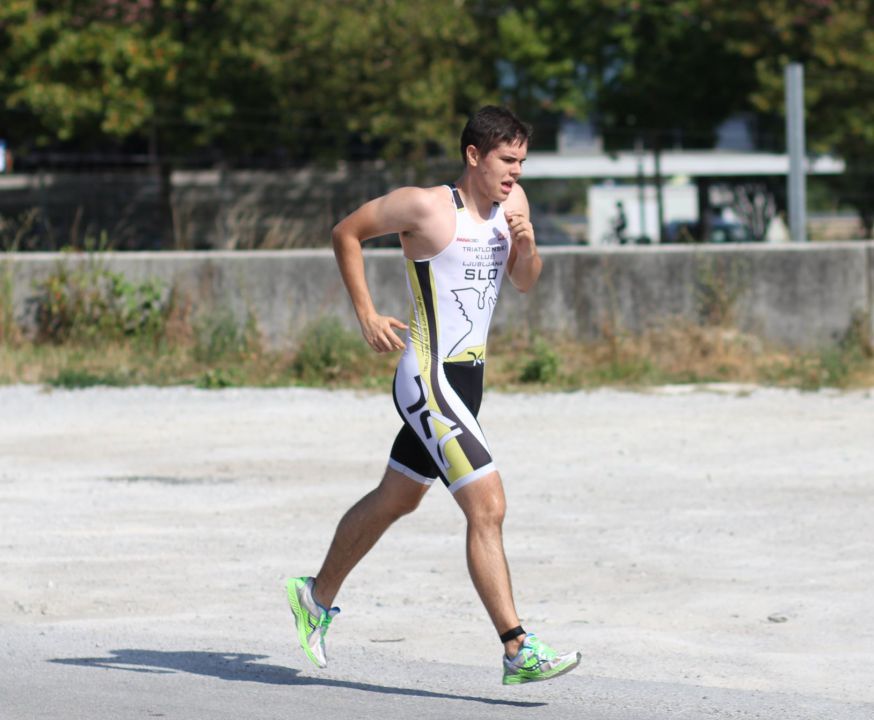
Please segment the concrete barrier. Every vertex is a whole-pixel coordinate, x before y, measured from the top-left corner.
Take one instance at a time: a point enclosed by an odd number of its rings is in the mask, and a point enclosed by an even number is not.
[[[495,331],[517,326],[530,331],[557,332],[581,339],[595,339],[606,331],[637,333],[673,317],[693,321],[724,320],[777,346],[811,350],[837,343],[859,317],[871,328],[874,306],[874,242],[851,242],[834,244],[588,248],[584,247],[543,247],[544,273],[533,292],[521,296],[507,283],[494,319]],[[231,311],[242,322],[251,315],[272,347],[290,346],[308,324],[324,316],[336,316],[352,329],[358,327],[330,249],[288,251],[111,253],[89,255],[9,254],[0,257],[0,269],[11,282],[12,305],[19,323],[32,326],[36,284],[62,264],[98,263],[135,281],[157,277],[189,301],[195,314],[223,310]],[[367,278],[378,310],[406,320],[405,276],[400,250],[375,249],[366,251]]]

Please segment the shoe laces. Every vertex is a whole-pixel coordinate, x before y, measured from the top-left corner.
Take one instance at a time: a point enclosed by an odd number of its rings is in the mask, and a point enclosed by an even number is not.
[[[556,656],[555,651],[549,646],[542,642],[533,634],[528,634],[523,644],[523,648],[529,648],[532,655],[535,655],[539,658],[547,660],[553,660]]]
[[[340,607],[334,607],[328,610],[322,610],[321,616],[319,621],[319,625],[322,629],[322,635],[324,636],[327,632],[333,619],[340,611]]]

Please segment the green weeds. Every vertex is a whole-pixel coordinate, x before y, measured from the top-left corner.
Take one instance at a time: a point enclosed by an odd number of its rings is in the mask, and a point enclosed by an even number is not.
[[[200,389],[213,390],[239,386],[244,384],[242,373],[238,370],[234,368],[214,368],[206,371],[199,376],[195,382],[195,386]]]
[[[96,374],[86,370],[74,368],[65,368],[46,381],[49,386],[64,389],[80,389],[98,386],[109,386],[118,387],[130,384],[125,378],[110,372],[105,374]]]
[[[21,332],[15,318],[13,294],[14,290],[11,267],[9,262],[2,258],[0,262],[0,343],[7,344],[18,344],[21,339]]]
[[[134,283],[90,258],[72,265],[62,261],[48,277],[36,283],[36,340],[40,342],[92,345],[124,339],[156,341],[163,336],[170,310],[166,289],[161,281],[154,279]]]
[[[519,380],[524,383],[539,383],[548,384],[553,383],[558,379],[560,363],[558,355],[550,344],[543,339],[538,337],[534,341],[529,351],[529,357],[523,366],[519,375]]]
[[[699,259],[696,281],[696,296],[699,314],[702,324],[714,327],[728,327],[735,325],[737,308],[739,302],[748,288],[750,267],[748,262],[734,258],[715,256],[710,256]]]
[[[0,383],[40,382],[59,388],[106,386],[186,384],[207,390],[241,386],[285,386],[297,384],[389,390],[398,355],[373,353],[359,336],[335,318],[321,318],[301,332],[291,349],[279,351],[265,347],[255,314],[223,307],[193,311],[191,301],[156,280],[132,281],[90,256],[78,256],[61,262],[35,286],[34,332],[26,337],[14,318],[12,276],[8,263],[0,256]],[[603,331],[600,341],[582,342],[555,335],[493,337],[489,350],[488,381],[493,388],[558,390],[609,385],[631,387],[678,383],[723,382],[758,383],[803,388],[874,386],[874,353],[869,315],[858,314],[840,342],[819,352],[789,353],[766,348],[760,340],[737,330],[730,322],[744,282],[729,267],[704,272],[709,324],[671,322],[639,334]]]
[[[791,385],[805,391],[814,391],[824,387],[847,388],[862,384],[869,384],[874,373],[874,346],[872,342],[870,313],[856,313],[847,331],[836,346],[825,348],[817,352],[802,353],[776,362],[766,368],[764,374],[767,381],[783,385]]]
[[[222,308],[216,311],[202,315],[194,324],[194,338],[193,357],[200,363],[211,364],[226,360],[239,360],[250,354],[260,352],[263,347],[254,314],[248,313],[245,323],[241,325],[231,310],[227,308]]]
[[[303,383],[310,384],[334,383],[340,381],[349,381],[366,373],[360,372],[369,366],[371,352],[359,335],[348,330],[335,318],[324,318],[310,325],[304,332],[296,352],[292,365],[293,372]]]

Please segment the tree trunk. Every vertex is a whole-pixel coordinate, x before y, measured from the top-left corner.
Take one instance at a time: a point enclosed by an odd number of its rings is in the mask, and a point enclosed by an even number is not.
[[[654,159],[654,175],[657,203],[657,223],[658,225],[656,234],[657,242],[661,243],[664,231],[664,204],[661,169],[661,138],[659,134],[654,135],[653,147]]]
[[[711,220],[710,188],[711,184],[711,178],[697,177],[698,197],[698,232],[696,238],[698,242],[707,242],[709,238],[712,221]]]
[[[155,175],[158,185],[158,198],[156,211],[155,230],[156,235],[151,242],[153,248],[167,250],[176,248],[175,240],[172,195],[172,163],[161,156],[159,135],[157,124],[153,119],[149,135],[149,154],[151,171]]]

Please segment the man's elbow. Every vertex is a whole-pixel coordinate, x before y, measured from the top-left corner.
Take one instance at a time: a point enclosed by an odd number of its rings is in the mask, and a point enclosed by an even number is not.
[[[516,268],[517,271],[509,273],[510,281],[517,290],[522,293],[527,293],[536,285],[540,277],[542,269],[542,265],[537,258],[535,265],[530,268]]]
[[[344,228],[344,224],[342,221],[334,226],[331,232],[331,240],[335,253],[347,247],[350,243],[354,244],[357,242],[355,238],[350,235],[347,229]]]
[[[519,292],[524,294],[531,290],[536,283],[536,279],[515,277],[511,274],[510,276],[510,280],[514,288]]]

